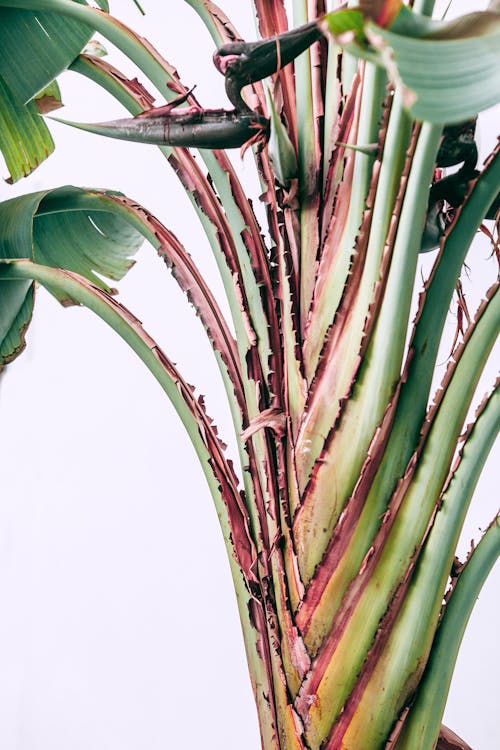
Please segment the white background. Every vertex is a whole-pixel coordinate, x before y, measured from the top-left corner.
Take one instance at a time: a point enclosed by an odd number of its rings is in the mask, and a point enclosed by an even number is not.
[[[63,310],[42,290],[38,295],[35,319],[28,333],[28,350],[8,369],[0,384],[1,433],[0,564],[0,747],[4,750],[148,750],[207,747],[216,750],[256,750],[259,746],[258,730],[225,552],[211,500],[189,442],[158,385],[122,342],[91,314],[77,309]],[[211,280],[215,276],[207,245],[182,190],[155,148],[107,140],[54,125],[57,152],[20,186],[0,185],[0,199],[66,183],[120,189],[156,213],[181,239]],[[121,300],[138,316],[188,378],[208,395],[207,407],[228,438],[229,422],[214,360],[197,319],[161,261],[146,245],[138,254],[138,264],[120,285]],[[478,750],[500,746],[494,678],[500,665],[494,648],[498,619],[494,588],[490,581],[482,593],[465,638],[450,697],[446,722]],[[222,79],[210,65],[213,45],[195,13],[180,0],[142,2],[147,14],[143,20],[130,0],[114,0],[112,12],[151,40],[178,69],[186,85],[198,84],[197,95],[204,106],[226,106]],[[106,120],[124,113],[109,97],[74,75],[63,76],[64,115],[71,119]],[[495,506],[494,459],[479,488],[462,548],[487,525]],[[255,37],[248,3],[223,0],[220,4],[247,38]],[[487,3],[454,3],[455,12],[482,7]],[[490,276],[493,268],[483,244],[479,251]],[[249,181],[253,172],[249,158],[240,168]],[[469,288],[482,286],[474,269]],[[491,129],[482,132],[485,149],[491,141]]]

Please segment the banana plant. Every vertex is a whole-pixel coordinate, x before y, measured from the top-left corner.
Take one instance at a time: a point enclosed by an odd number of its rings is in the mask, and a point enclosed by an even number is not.
[[[60,102],[54,79],[69,67],[117,98],[131,116],[115,122],[71,125],[105,135],[157,145],[188,195],[214,255],[226,295],[230,319],[178,238],[142,205],[117,192],[69,187],[41,191],[0,203],[0,357],[8,364],[20,354],[33,309],[35,281],[64,303],[89,307],[123,338],[159,382],[183,422],[207,480],[223,531],[240,617],[264,750],[426,750],[469,747],[441,722],[458,649],[477,594],[500,551],[500,520],[496,516],[467,560],[457,560],[456,547],[482,467],[497,434],[500,415],[498,382],[483,398],[472,422],[467,422],[470,405],[499,330],[500,316],[498,281],[485,291],[477,312],[470,317],[459,294],[461,316],[445,376],[435,394],[432,390],[443,331],[470,245],[480,228],[489,236],[498,260],[499,149],[478,165],[474,126],[479,112],[499,102],[500,14],[497,4],[454,21],[432,19],[433,1],[417,0],[409,8],[399,0],[376,0],[336,7],[296,0],[289,18],[281,0],[253,0],[261,40],[244,41],[221,9],[206,0],[186,0],[209,30],[215,47],[214,59],[233,109],[204,109],[161,54],[109,13],[105,1],[97,7],[71,0],[0,0],[0,143],[13,181],[32,170],[53,148],[48,124],[38,116]],[[176,366],[101,277],[120,280],[144,238],[156,248],[197,313],[212,346],[231,411],[239,458],[233,465],[203,404]],[[264,233],[227,149],[252,149],[265,209]],[[94,31],[116,46],[140,71],[141,80],[129,79],[87,45]],[[433,249],[435,257],[429,277],[419,284],[419,256]],[[167,101],[155,107],[151,89],[158,90]]]

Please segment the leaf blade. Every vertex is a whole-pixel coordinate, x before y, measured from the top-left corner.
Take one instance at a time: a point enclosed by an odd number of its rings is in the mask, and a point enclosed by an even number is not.
[[[81,51],[92,35],[90,27],[54,13],[24,10],[6,7],[0,7],[0,73],[13,91],[24,104],[55,79],[75,58]],[[16,64],[11,64],[14,59]]]
[[[39,111],[35,102],[30,102],[25,106],[0,76],[0,150],[4,157],[10,176],[7,181],[13,183],[28,175],[54,151],[54,143],[50,133],[44,121],[39,115]]]
[[[121,279],[131,265],[129,256],[135,252],[142,242],[142,237],[137,230],[105,202],[105,193],[84,190],[69,186],[51,191],[43,191],[18,197],[0,203],[0,257],[7,259],[29,258],[46,266],[63,267],[79,273],[107,292],[112,291],[96,273],[116,280]],[[33,294],[29,291],[31,282],[15,280],[2,283],[0,314],[0,364],[11,361],[24,348],[24,333],[29,323],[33,307]]]

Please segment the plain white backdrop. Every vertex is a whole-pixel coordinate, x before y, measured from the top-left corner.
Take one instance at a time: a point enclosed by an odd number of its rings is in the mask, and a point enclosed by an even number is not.
[[[259,736],[229,571],[215,512],[193,451],[164,394],[140,362],[101,321],[81,309],[64,310],[42,290],[39,294],[26,352],[9,368],[0,383],[1,436],[0,559],[0,747],[4,750],[166,750],[174,749],[258,750]],[[63,184],[119,189],[152,210],[178,235],[222,296],[206,241],[175,178],[155,147],[120,143],[52,125],[57,152],[30,177],[13,187],[0,183],[0,199]],[[135,267],[120,285],[120,298],[139,318],[199,391],[207,394],[207,407],[229,440],[230,424],[214,359],[198,320],[152,248],[144,245]],[[500,747],[496,692],[498,611],[493,581],[487,582],[466,633],[449,700],[446,722],[478,750]],[[197,95],[203,106],[227,106],[222,80],[210,63],[213,45],[197,15],[181,0],[142,0],[147,16],[142,19],[131,0],[114,0],[111,11],[150,40],[177,67],[186,85],[197,84]],[[123,110],[96,87],[71,73],[62,78],[65,118],[88,121],[124,116]],[[495,458],[479,486],[461,548],[463,552],[495,513]],[[220,4],[247,38],[255,37],[249,2],[221,0]],[[454,2],[454,13],[487,6],[487,2]],[[479,248],[488,274],[495,272],[485,245]],[[485,149],[495,135],[491,125],[482,129]],[[242,166],[245,179],[252,180],[251,160],[247,158]],[[473,276],[469,283],[470,293],[484,282]]]

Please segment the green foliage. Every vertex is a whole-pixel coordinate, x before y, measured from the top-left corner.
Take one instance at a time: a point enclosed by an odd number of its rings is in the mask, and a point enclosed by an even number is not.
[[[49,156],[54,147],[48,128],[39,116],[39,109],[33,99],[42,95],[47,86],[53,84],[55,77],[65,70],[80,52],[90,38],[92,32],[88,27],[54,14],[12,8],[0,6],[0,149],[3,154],[13,182],[27,175]]]
[[[470,14],[459,21],[441,22],[427,19],[403,6],[387,29],[363,19],[361,11],[335,11],[325,16],[324,21],[329,31],[341,41],[341,34],[353,34],[353,41],[346,39],[350,52],[385,66],[394,83],[402,87],[406,106],[417,120],[449,124],[462,121],[484,110],[500,101],[500,83],[498,72],[500,61],[500,12],[492,10],[487,12]]]
[[[113,204],[106,200],[108,194],[69,186],[22,196],[0,203],[0,257],[7,259],[25,258],[53,268],[62,267],[79,274],[108,292],[112,291],[97,273],[114,280],[120,280],[131,265],[130,256],[134,254],[143,240],[138,231],[126,221]],[[0,346],[1,362],[5,363],[16,356],[24,344],[24,333],[32,314],[33,300],[33,286],[26,281],[0,282]]]

